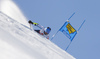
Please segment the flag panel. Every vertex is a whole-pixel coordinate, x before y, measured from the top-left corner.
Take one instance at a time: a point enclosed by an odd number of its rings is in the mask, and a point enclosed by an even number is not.
[[[66,26],[69,32],[69,34],[70,34],[76,31],[70,24],[69,22],[67,25],[68,26]]]
[[[69,22],[65,22],[64,25],[58,30],[60,31],[67,37],[72,41],[75,36],[77,33],[77,31],[73,28]]]

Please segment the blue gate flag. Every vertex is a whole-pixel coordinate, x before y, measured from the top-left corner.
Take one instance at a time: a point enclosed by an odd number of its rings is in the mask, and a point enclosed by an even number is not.
[[[60,31],[72,41],[75,36],[77,33],[77,31],[72,27],[70,23],[66,21],[64,24],[59,30]]]

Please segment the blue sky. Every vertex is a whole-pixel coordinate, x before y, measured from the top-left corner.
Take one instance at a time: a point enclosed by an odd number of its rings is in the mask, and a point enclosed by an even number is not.
[[[48,26],[52,28],[52,30],[50,34],[50,39],[54,33],[55,34],[68,18],[75,12],[75,14],[70,20],[71,25],[72,25],[77,31],[82,22],[86,19],[86,22],[85,23],[78,33],[74,39],[72,43],[67,51],[67,52],[73,56],[77,59],[100,59],[99,54],[100,56],[100,50],[99,52],[100,48],[100,33],[99,35],[100,31],[99,32],[100,28],[100,1],[98,0],[14,0],[14,1],[20,8],[28,20],[33,20],[31,21],[36,22],[44,26],[44,27],[48,27]],[[59,32],[58,33],[54,39],[51,41],[53,42],[63,49],[66,49],[67,46],[70,41],[63,33]]]

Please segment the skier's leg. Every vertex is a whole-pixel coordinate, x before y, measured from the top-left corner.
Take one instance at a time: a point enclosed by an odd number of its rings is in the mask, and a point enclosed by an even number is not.
[[[36,31],[38,33],[40,33],[40,30],[33,30]]]

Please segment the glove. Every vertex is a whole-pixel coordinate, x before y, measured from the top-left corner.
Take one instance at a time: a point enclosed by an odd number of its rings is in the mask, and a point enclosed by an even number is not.
[[[33,24],[36,26],[40,24],[37,23],[33,22]]]
[[[29,24],[33,24],[33,23],[30,19],[28,22]]]

